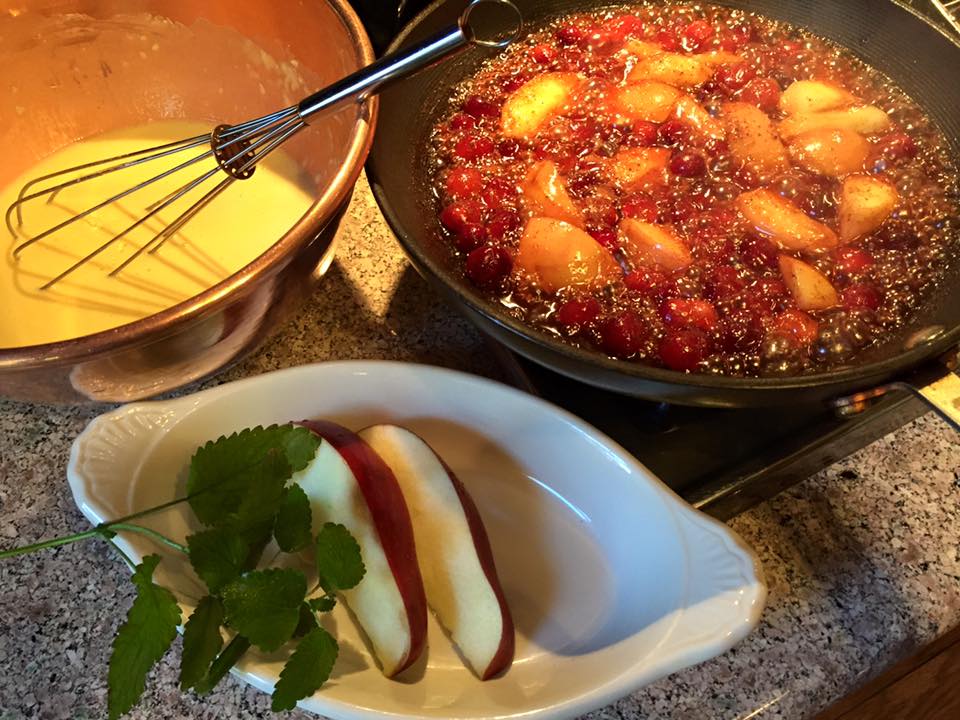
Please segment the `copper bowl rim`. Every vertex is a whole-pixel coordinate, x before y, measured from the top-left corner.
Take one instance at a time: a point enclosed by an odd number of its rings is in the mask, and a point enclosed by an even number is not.
[[[163,311],[104,331],[56,342],[10,348],[0,348],[0,370],[18,370],[49,364],[69,363],[78,359],[102,355],[140,338],[163,335],[165,331],[207,310],[224,306],[233,294],[273,269],[314,237],[323,225],[348,198],[361,173],[372,143],[378,110],[378,99],[373,96],[360,105],[346,159],[324,192],[298,221],[277,241],[251,262],[230,276],[200,293]],[[325,0],[342,20],[363,66],[373,62],[375,54],[366,31],[348,0]]]

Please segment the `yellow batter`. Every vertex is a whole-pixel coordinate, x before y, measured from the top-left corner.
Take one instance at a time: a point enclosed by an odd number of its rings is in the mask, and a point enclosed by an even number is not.
[[[14,240],[0,224],[0,233],[6,237],[4,262],[0,268],[0,348],[20,347],[74,338],[115,327],[151,315],[195,295],[248,264],[282,236],[307,210],[313,199],[313,181],[281,150],[261,162],[252,178],[235,182],[168,240],[156,254],[144,253],[116,277],[107,273],[142,246],[191,203],[225,177],[221,171],[194,192],[142,224],[81,269],[44,291],[39,287],[146,213],[147,207],[216,165],[211,159],[196,164],[91,215],[23,250],[16,260],[12,253],[14,246],[113,195],[202,152],[206,148],[197,148],[62,190],[50,203],[40,198],[23,205],[22,227],[12,218],[19,237]],[[43,160],[0,192],[0,217],[17,197],[21,187],[31,179],[72,166],[208,132],[210,125],[173,120],[115,131],[70,145]]]

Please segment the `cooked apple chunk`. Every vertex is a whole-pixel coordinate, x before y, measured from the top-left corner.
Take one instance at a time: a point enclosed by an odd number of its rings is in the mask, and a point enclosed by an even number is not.
[[[728,51],[720,50],[713,50],[708,52],[699,54],[697,58],[715,68],[724,65],[735,65],[744,61],[743,56]]]
[[[661,54],[664,52],[663,48],[658,44],[631,38],[625,44],[623,50],[626,54],[636,58],[641,59]]]
[[[839,222],[840,238],[843,243],[850,242],[879,228],[895,208],[899,200],[899,195],[895,187],[887,182],[869,175],[851,175],[845,179],[842,185],[839,212]]]
[[[759,189],[741,194],[736,201],[737,208],[747,221],[756,234],[770,239],[783,250],[815,252],[826,250],[837,246],[838,238],[830,228],[807,215],[790,201],[767,189]]]
[[[828,176],[841,177],[862,169],[869,153],[869,144],[859,133],[846,129],[831,129],[821,128],[800,134],[792,140],[789,147],[790,153],[795,162],[806,170]]]
[[[652,224],[629,218],[620,222],[619,235],[624,254],[633,268],[655,266],[670,271],[682,268],[691,264],[693,260],[692,254],[686,244],[671,227]]]
[[[722,117],[727,129],[727,139],[732,153],[738,161],[755,170],[766,172],[784,169],[788,163],[786,150],[776,133],[773,123],[765,113],[754,105],[746,103],[735,102],[722,105]]]
[[[627,78],[628,82],[633,83],[647,80],[660,82],[677,87],[695,87],[707,81],[713,75],[713,68],[707,63],[702,61],[695,57],[681,54],[666,52],[640,59],[630,72]]]
[[[582,212],[576,206],[566,189],[563,178],[560,174],[555,163],[549,160],[543,160],[533,165],[525,177],[522,187],[524,205],[532,215],[552,218],[569,222],[580,227],[584,220]]]
[[[587,233],[574,225],[554,218],[536,217],[529,221],[521,237],[515,260],[515,268],[530,281],[548,292],[554,292],[567,287],[587,287],[598,288],[616,279],[622,273],[619,265],[610,253]]]
[[[618,151],[610,163],[610,172],[617,184],[624,190],[634,190],[644,185],[657,183],[665,181],[664,172],[671,155],[670,150],[663,148],[625,148]]]
[[[843,108],[857,103],[858,99],[846,90],[834,84],[821,81],[809,80],[800,80],[791,84],[782,94],[779,101],[779,108],[788,115],[815,113]]]
[[[673,115],[684,122],[702,139],[724,139],[726,133],[722,124],[716,119],[690,95],[682,95],[677,101],[673,111]]]
[[[889,116],[882,110],[874,106],[867,105],[838,110],[792,115],[780,122],[778,129],[782,138],[788,141],[803,133],[820,129],[845,129],[864,135],[870,135],[883,132],[893,126]]]
[[[535,136],[542,125],[565,106],[584,80],[575,73],[556,72],[540,75],[531,79],[509,96],[501,111],[501,129],[504,136],[512,138],[529,138]]]
[[[823,310],[836,306],[839,302],[838,294],[827,277],[807,263],[787,255],[780,255],[779,264],[784,281],[800,310],[807,311]]]
[[[616,89],[610,94],[609,103],[612,111],[631,120],[640,120],[658,123],[666,121],[672,113],[681,92],[673,86],[660,82],[648,81],[629,84]]]

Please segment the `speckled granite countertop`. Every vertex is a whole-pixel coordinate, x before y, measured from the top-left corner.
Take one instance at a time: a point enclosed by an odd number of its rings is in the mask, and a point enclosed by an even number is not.
[[[653,718],[692,720],[806,719],[905,655],[960,623],[960,436],[928,415],[776,498],[734,519],[731,524],[759,553],[770,585],[769,604],[759,629],[732,651],[712,661],[677,674],[588,717],[594,720]],[[341,233],[337,260],[308,306],[256,355],[205,386],[306,362],[333,359],[390,358],[444,365],[496,377],[498,368],[475,331],[437,299],[408,266],[362,182]],[[103,543],[85,543],[0,563],[0,720],[105,718],[106,665],[117,618],[133,599],[125,568]],[[99,410],[39,407],[0,401],[0,548],[85,529],[86,523],[73,503],[63,477],[70,442]],[[230,678],[206,701],[180,693],[176,685],[177,663],[167,659],[152,675],[143,701],[131,718],[268,718],[269,698]]]

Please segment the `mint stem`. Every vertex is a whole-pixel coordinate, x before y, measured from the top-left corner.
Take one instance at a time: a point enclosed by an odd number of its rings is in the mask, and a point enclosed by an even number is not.
[[[76,534],[48,540],[0,552],[0,559],[12,557],[44,549],[51,548],[68,544],[96,536],[103,536],[100,526],[92,529]]]
[[[165,503],[115,520],[100,524],[89,530],[74,534],[51,539],[20,547],[0,552],[0,559],[3,559],[41,550],[69,544],[97,536],[109,538],[109,530],[122,525],[124,529],[145,534],[154,533],[154,538],[186,554],[186,548],[153,531],[139,526],[127,525],[128,521],[140,518],[168,508],[189,500],[193,496],[186,496]]]
[[[156,531],[143,526],[119,522],[110,523],[110,531],[129,531],[138,533],[144,535],[181,553],[188,554],[188,547],[176,542]]]

